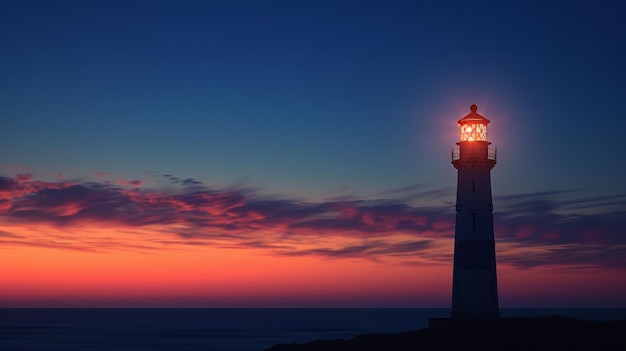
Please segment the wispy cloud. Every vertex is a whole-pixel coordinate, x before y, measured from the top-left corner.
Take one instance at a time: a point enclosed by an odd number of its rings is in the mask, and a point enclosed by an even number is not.
[[[192,178],[181,179],[170,175],[162,176],[178,187],[176,192],[145,188],[141,181],[37,181],[31,173],[0,177],[0,222],[4,226],[0,236],[0,245],[19,245],[91,251],[138,249],[163,249],[190,246],[210,246],[264,250],[272,254],[291,256],[313,255],[330,258],[392,259],[411,264],[418,262],[447,262],[451,260],[454,228],[454,207],[449,205],[454,198],[453,189],[422,190],[422,186],[414,185],[385,192],[374,198],[351,197],[312,202],[291,198],[266,196],[248,187],[239,186],[224,188],[210,187]],[[587,214],[587,210],[609,204],[626,204],[626,195],[574,199],[575,191],[507,195],[494,198],[496,235],[498,239],[498,257],[500,262],[521,267],[553,264],[558,265],[585,265],[621,269],[626,268],[626,237],[622,234],[626,224],[625,206],[603,207],[615,209]]]
[[[133,180],[117,179],[116,182],[118,185],[123,186],[135,187],[139,187],[142,185],[143,181],[141,180]]]

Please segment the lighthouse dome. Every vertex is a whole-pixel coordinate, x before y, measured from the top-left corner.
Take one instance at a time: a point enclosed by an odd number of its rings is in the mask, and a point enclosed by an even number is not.
[[[477,112],[478,107],[474,104],[473,103],[470,107],[471,112],[467,115],[459,120],[458,123],[461,124],[475,123],[486,124],[490,123],[490,120],[479,114]]]

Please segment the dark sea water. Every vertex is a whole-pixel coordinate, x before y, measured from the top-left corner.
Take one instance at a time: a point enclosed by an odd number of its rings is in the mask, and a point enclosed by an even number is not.
[[[64,350],[68,351],[89,350],[160,350],[175,351],[203,350],[226,351],[262,351],[274,344],[312,341],[318,339],[349,338],[356,335],[369,332],[399,332],[427,327],[427,317],[448,317],[449,309],[289,309],[261,309],[0,309],[0,350]],[[532,316],[561,315],[584,319],[626,319],[626,309],[501,309],[502,316]]]

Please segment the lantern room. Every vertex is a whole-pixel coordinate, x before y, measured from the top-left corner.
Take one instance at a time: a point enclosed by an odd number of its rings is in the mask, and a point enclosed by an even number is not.
[[[487,142],[487,126],[490,122],[488,119],[477,113],[477,105],[473,104],[470,106],[471,113],[459,120],[458,122],[460,126],[460,142],[470,141],[468,142],[476,141],[480,141]]]

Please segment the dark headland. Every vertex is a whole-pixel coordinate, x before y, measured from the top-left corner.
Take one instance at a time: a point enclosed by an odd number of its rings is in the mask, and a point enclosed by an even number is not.
[[[374,351],[465,350],[557,350],[626,350],[626,320],[591,321],[558,316],[547,316],[545,317],[508,317],[485,323],[475,323],[439,328],[434,327],[398,333],[370,334],[359,335],[350,339],[318,340],[302,344],[276,344],[265,351]]]

